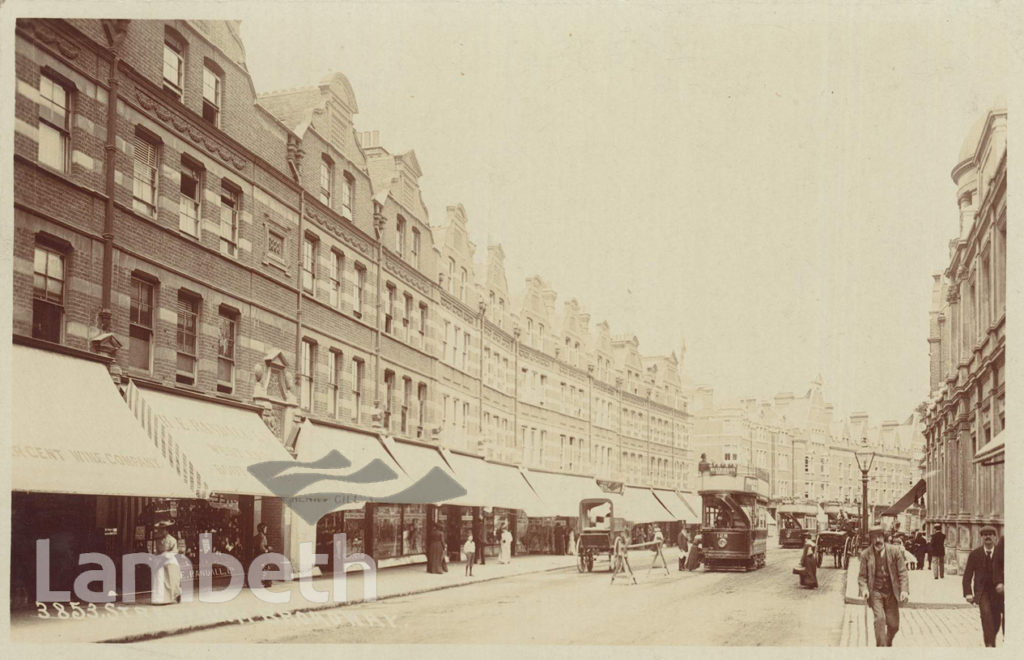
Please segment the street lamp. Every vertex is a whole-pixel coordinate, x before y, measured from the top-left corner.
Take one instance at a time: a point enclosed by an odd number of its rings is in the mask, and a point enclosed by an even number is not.
[[[862,513],[861,535],[860,542],[861,547],[867,547],[868,543],[868,474],[872,466],[875,456],[874,450],[868,445],[866,436],[861,439],[859,447],[854,453],[857,463],[862,475],[862,495],[861,499]]]

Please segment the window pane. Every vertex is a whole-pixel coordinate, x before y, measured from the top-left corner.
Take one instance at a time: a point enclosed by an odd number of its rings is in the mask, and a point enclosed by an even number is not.
[[[65,170],[65,145],[64,134],[46,123],[40,121],[38,135],[38,151],[37,158],[39,162],[55,169]]]

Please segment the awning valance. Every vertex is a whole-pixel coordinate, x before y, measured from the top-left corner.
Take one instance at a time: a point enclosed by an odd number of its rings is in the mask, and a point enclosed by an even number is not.
[[[44,350],[14,344],[11,354],[12,489],[21,491],[80,494],[185,498],[194,497],[183,479],[154,446],[125,405],[104,364]]]
[[[1005,452],[1005,430],[1001,430],[995,437],[978,450],[974,457],[974,461],[978,462],[995,457]]]
[[[127,392],[128,405],[159,450],[187,479],[194,497],[204,498],[211,493],[280,496],[250,472],[250,467],[261,463],[282,461],[294,464],[294,459],[270,431],[256,412],[241,408],[176,394],[140,388],[132,381]]]
[[[886,516],[894,516],[898,515],[920,498],[926,491],[926,480],[920,479],[916,484],[895,503],[886,509],[881,515]]]
[[[621,504],[615,503],[614,515],[636,523],[645,523],[666,522],[676,518],[660,503],[649,488],[633,487],[624,487],[621,499]]]
[[[594,478],[582,476],[534,471],[528,471],[526,477],[544,504],[545,512],[541,515],[578,518],[580,501],[584,499],[605,497],[617,501],[621,496],[604,492],[597,484]]]

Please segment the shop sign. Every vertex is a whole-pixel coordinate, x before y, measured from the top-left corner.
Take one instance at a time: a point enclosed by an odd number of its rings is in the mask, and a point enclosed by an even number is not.
[[[624,483],[620,482],[601,480],[597,480],[597,483],[603,492],[607,493],[620,494],[620,495],[624,493]]]
[[[116,536],[118,532],[118,528],[114,527],[112,528],[104,528],[104,536]]]

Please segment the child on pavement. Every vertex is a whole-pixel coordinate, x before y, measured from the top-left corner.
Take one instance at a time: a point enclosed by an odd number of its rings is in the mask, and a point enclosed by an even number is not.
[[[465,573],[466,576],[473,576],[472,570],[476,551],[476,546],[474,541],[472,535],[468,535],[462,549],[466,564]]]

